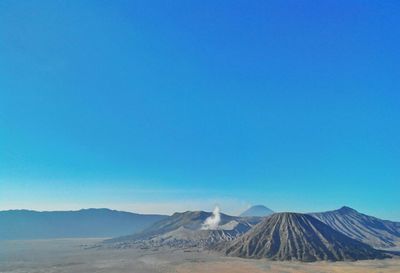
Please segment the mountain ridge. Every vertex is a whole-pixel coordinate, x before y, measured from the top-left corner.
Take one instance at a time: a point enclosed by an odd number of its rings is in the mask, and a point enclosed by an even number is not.
[[[395,222],[387,220],[383,220],[378,218],[361,213],[354,209],[347,206],[344,206],[336,210],[309,214],[338,231],[341,232],[349,237],[370,245],[376,248],[387,248],[400,246],[400,222]]]
[[[108,209],[104,208],[91,208],[87,209],[64,211],[47,211],[25,210],[26,209],[0,211],[0,239],[6,240],[19,239],[39,239],[62,238],[103,237],[113,237],[139,231],[146,228],[155,222],[167,217],[166,215],[149,214],[149,215]]]

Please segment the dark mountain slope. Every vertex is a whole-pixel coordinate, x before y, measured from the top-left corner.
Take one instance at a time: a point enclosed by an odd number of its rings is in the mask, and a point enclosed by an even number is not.
[[[385,255],[369,246],[365,244],[350,238],[343,234],[338,232],[316,219],[309,215],[293,213],[278,213],[268,217],[245,234],[224,247],[223,250],[227,255],[249,258],[267,258],[275,260],[292,260],[309,261],[328,260],[333,261],[384,258]]]
[[[348,236],[377,248],[400,246],[400,223],[383,220],[363,214],[349,207],[343,207],[337,210],[319,213],[312,213],[311,215],[338,231]]]
[[[85,209],[77,211],[50,211],[42,212],[26,210],[18,210],[0,211],[0,239],[6,240],[13,239],[36,239],[57,238],[88,237],[113,237],[140,231],[146,228],[156,222],[168,216],[160,215],[144,215],[106,209]]]

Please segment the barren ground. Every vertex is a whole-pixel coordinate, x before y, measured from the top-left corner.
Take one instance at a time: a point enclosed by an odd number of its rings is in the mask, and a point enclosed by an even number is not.
[[[85,249],[85,245],[93,245],[100,239],[60,239],[55,240],[7,241],[0,241],[0,273],[49,273],[54,272],[67,273],[90,273],[94,272],[115,273],[161,273],[200,273],[204,272],[217,273],[252,273],[275,272],[312,272],[344,272],[348,273],[357,272],[363,273],[374,272],[400,272],[400,258],[393,259],[349,262],[338,262],[334,263],[326,262],[309,263],[291,262],[274,262],[266,260],[251,260],[223,257],[216,253],[191,251],[193,252],[162,250],[157,251],[129,249]]]

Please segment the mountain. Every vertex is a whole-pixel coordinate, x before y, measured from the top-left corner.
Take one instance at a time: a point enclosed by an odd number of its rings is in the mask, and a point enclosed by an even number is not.
[[[363,243],[348,237],[309,215],[294,213],[276,213],[266,218],[242,236],[229,243],[221,249],[228,255],[249,258],[268,258],[274,260],[295,260],[311,262],[311,261],[326,260],[334,261],[384,258],[385,254]]]
[[[400,246],[400,223],[386,220],[382,220],[374,217],[363,214],[351,208],[345,206],[337,210],[319,213],[312,213],[311,215],[338,231],[348,236],[377,248],[383,248]]]
[[[144,215],[106,209],[84,209],[77,211],[48,211],[42,212],[27,210],[16,210],[0,211],[0,239],[4,240],[19,239],[35,239],[58,238],[87,237],[114,237],[139,231],[144,229],[156,222],[168,216],[160,215]]]
[[[217,217],[215,213],[200,211],[188,211],[181,213],[176,213],[171,216],[161,220],[142,232],[131,235],[116,238],[105,241],[105,244],[112,244],[116,247],[121,248],[129,247],[152,248],[167,246],[176,248],[197,247],[208,247],[222,241],[227,241],[232,240],[243,234],[260,221],[260,219],[254,217],[249,219],[245,218],[231,216],[218,212]],[[207,219],[213,219],[213,217],[219,220],[216,226],[212,228],[206,227]]]
[[[256,205],[251,207],[242,213],[241,212],[240,217],[262,217],[270,215],[274,213],[272,210],[262,205]]]

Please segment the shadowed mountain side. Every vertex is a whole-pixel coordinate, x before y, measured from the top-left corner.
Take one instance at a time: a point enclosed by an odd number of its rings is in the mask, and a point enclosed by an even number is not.
[[[340,209],[332,211],[316,213],[309,214],[336,230],[348,236],[377,248],[383,248],[400,246],[400,223],[386,220],[382,220],[374,217],[363,214],[351,208],[345,206]]]
[[[113,237],[140,231],[148,227],[154,223],[166,217],[162,215],[144,215],[107,209],[83,209],[78,211],[48,211],[42,212],[26,210],[18,210],[0,211],[0,239],[6,240],[25,239],[69,238],[98,237]]]
[[[321,260],[337,261],[344,260],[355,260],[383,258],[388,256],[365,244],[350,238],[343,234],[338,232],[316,219],[309,215],[294,213],[278,213],[270,216],[257,225],[242,236],[224,246],[222,250],[226,255],[248,258],[268,258],[274,260],[295,260],[311,262]]]
[[[264,217],[272,214],[275,212],[270,209],[262,205],[256,205],[251,207],[239,215],[241,217]]]

